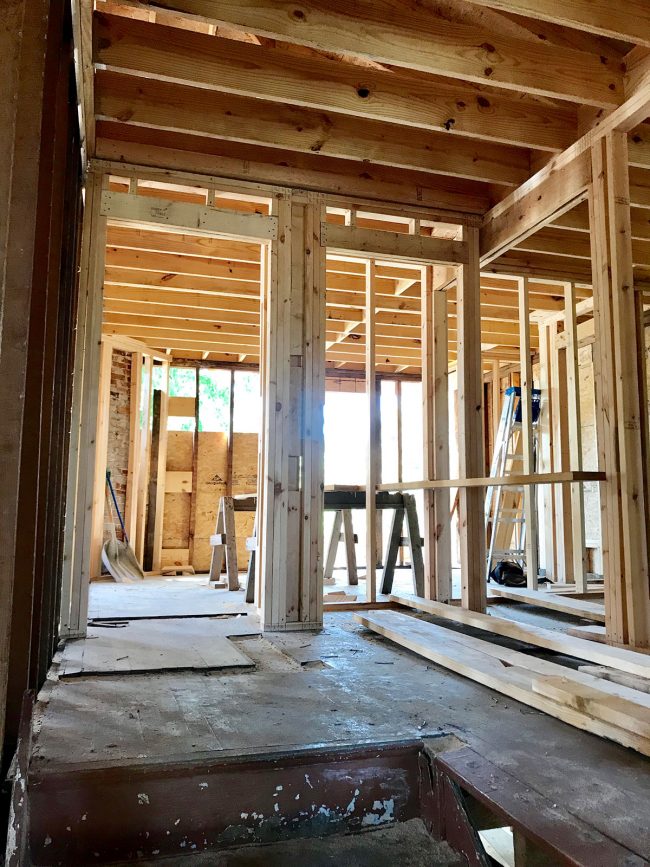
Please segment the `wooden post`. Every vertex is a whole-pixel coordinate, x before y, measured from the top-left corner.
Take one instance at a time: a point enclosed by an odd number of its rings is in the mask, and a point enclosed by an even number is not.
[[[438,282],[443,282],[439,269],[430,266],[422,269],[422,359],[424,476],[428,479],[444,479],[449,477],[448,338],[447,294],[437,288]],[[449,490],[424,490],[424,591],[426,598],[448,601],[452,595],[451,534],[449,515]]]
[[[575,285],[569,281],[565,286],[565,330],[567,337],[566,355],[568,434],[569,468],[577,471],[582,470],[582,446],[580,412],[579,374],[577,324],[575,302]],[[573,542],[571,572],[577,590],[583,593],[586,589],[586,572],[587,568],[584,523],[584,506],[583,487],[581,483],[572,483],[570,487],[571,522]]]
[[[522,418],[521,427],[522,444],[523,474],[530,475],[535,471],[534,462],[534,438],[532,422],[532,408],[533,386],[530,331],[528,278],[522,276],[518,281],[519,304],[520,352],[521,397]],[[538,585],[537,510],[535,487],[530,485],[524,485],[523,495],[526,535],[525,540],[527,587],[536,591]]]
[[[106,239],[106,218],[100,214],[103,177],[89,174],[87,180],[79,281],[79,293],[87,296],[85,303],[86,317],[84,335],[82,377],[80,382],[81,396],[77,484],[75,503],[68,503],[68,510],[74,513],[74,547],[71,566],[71,586],[69,610],[62,612],[63,630],[69,634],[84,635],[86,630],[88,601],[88,588],[92,567],[93,537],[93,506],[96,488],[95,481],[97,446],[96,440],[99,403],[99,391],[104,268]]]
[[[540,411],[538,444],[540,472],[550,472],[554,471],[552,430],[553,410],[550,387],[550,365],[551,325],[542,325],[539,330],[540,351],[539,351],[541,403]],[[554,496],[552,486],[544,485],[542,491],[544,568],[546,576],[551,580],[555,580],[556,573],[555,524]]]
[[[278,218],[278,238],[272,242],[270,272],[264,311],[264,387],[266,391],[264,413],[264,487],[260,520],[261,613],[264,628],[270,631],[319,627],[322,623],[323,539],[323,413],[325,386],[325,251],[320,242],[321,221],[325,215],[321,197],[315,194],[278,194],[274,197],[273,214]]]
[[[198,480],[199,427],[200,413],[200,371],[198,367],[195,370],[195,392],[194,415],[194,429],[192,445],[192,489],[190,497],[189,542],[189,550],[188,561],[191,566],[193,562],[196,516],[196,511]]]
[[[556,323],[553,327],[551,342],[551,390],[554,407],[553,414],[553,432],[554,466],[556,471],[570,470],[569,431],[567,380],[567,358],[565,346],[560,346]],[[572,523],[572,512],[569,485],[564,483],[554,486],[556,533],[556,575],[559,583],[571,582],[572,573],[574,542]]]
[[[153,362],[151,356],[145,354],[144,358],[142,386],[141,409],[138,414],[140,423],[141,434],[138,458],[139,469],[137,495],[137,513],[135,538],[130,541],[137,560],[141,565],[143,559],[146,522],[146,510],[149,474],[149,460],[151,444],[151,402]]]
[[[650,603],[648,597],[648,553],[645,455],[647,451],[645,413],[645,394],[641,394],[643,380],[637,367],[642,348],[638,346],[637,305],[634,296],[630,218],[627,136],[616,131],[592,147],[592,191],[590,197],[596,350],[594,358],[600,467],[608,474],[601,488],[601,500],[606,621],[608,640],[643,648],[650,646]]]
[[[484,472],[483,403],[482,370],[481,360],[480,279],[478,245],[478,230],[464,226],[463,239],[467,245],[468,263],[458,267],[457,290],[457,345],[459,469],[461,478],[483,477]],[[483,508],[484,492],[482,488],[461,488],[459,492],[461,585],[463,607],[477,611],[485,611],[487,591],[485,577],[485,532]]]
[[[492,385],[491,416],[492,440],[492,455],[494,452],[494,445],[497,437],[501,414],[501,399],[500,376],[500,363],[497,359],[492,361]]]
[[[403,480],[403,437],[402,396],[402,380],[395,380],[395,387],[396,409],[396,448],[397,470],[397,481],[401,483]],[[400,545],[399,552],[399,561],[401,566],[404,566],[404,550]],[[425,380],[423,376],[423,390]]]
[[[366,497],[366,600],[370,602],[376,601],[376,578],[377,546],[376,523],[377,519],[376,500],[376,490],[378,482],[376,454],[381,445],[377,440],[379,405],[377,398],[375,356],[375,260],[368,260],[366,264],[366,287],[365,310],[366,334],[365,361],[365,373],[368,422],[368,438]]]
[[[638,335],[633,269],[631,219],[630,212],[628,144],[627,133],[616,131],[606,137],[606,154],[612,306],[614,344],[618,447],[620,468],[625,594],[627,609],[627,642],[636,647],[650,647],[650,616],[647,507],[647,467],[643,459],[647,453],[647,443],[643,440],[647,432],[647,396],[641,393],[640,385],[645,381],[639,377],[637,341]]]
[[[137,493],[139,486],[140,463],[139,458],[141,451],[140,405],[142,385],[143,353],[134,351],[131,355],[131,369],[130,400],[129,445],[127,479],[125,503],[125,524],[129,538],[135,540],[137,524]]]
[[[374,472],[379,485],[382,480],[382,431],[381,408],[381,380],[376,379],[375,387],[376,393],[375,397],[377,409],[375,418],[376,426],[375,437],[376,448],[374,452],[375,469]],[[381,568],[383,555],[383,516],[381,510],[376,510],[375,517],[376,553],[376,568]]]
[[[98,389],[97,398],[98,402],[95,443],[95,453],[94,490],[92,508],[92,531],[90,571],[91,579],[100,575],[101,571],[101,554],[103,543],[103,538],[105,515],[105,500],[109,420],[110,414],[110,389],[112,362],[112,347],[110,342],[102,342],[100,356]]]
[[[164,389],[155,389],[153,393],[152,426],[149,480],[149,491],[146,521],[146,535],[143,559],[143,570],[148,571],[159,572],[161,565],[162,539],[162,522],[164,507],[168,429],[168,420],[167,409],[168,405],[167,384]]]
[[[0,402],[2,422],[0,426],[0,638],[0,745],[5,742],[5,701],[11,704],[13,672],[10,661],[12,632],[30,633],[31,622],[18,616],[18,606],[14,607],[14,593],[19,582],[32,582],[35,578],[16,557],[16,543],[20,532],[21,452],[27,376],[32,293],[38,290],[34,268],[38,242],[40,179],[41,137],[46,81],[46,60],[50,3],[39,0],[3,4],[0,43],[3,70],[0,79],[0,113],[3,121],[0,142],[0,308],[2,312],[0,351]],[[22,683],[16,690],[18,703],[22,684],[27,684],[29,661],[18,675]],[[7,739],[15,742],[18,727],[7,719]]]
[[[233,368],[230,372],[229,407],[229,425],[228,423],[227,457],[226,495],[232,498],[233,484],[233,467],[234,445],[234,418],[235,396],[235,372]]]

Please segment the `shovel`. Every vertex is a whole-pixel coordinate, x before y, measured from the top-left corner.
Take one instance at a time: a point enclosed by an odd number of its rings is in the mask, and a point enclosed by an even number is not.
[[[130,546],[124,523],[118,506],[111,480],[110,471],[107,470],[106,475],[107,486],[112,498],[108,500],[112,519],[110,526],[110,538],[104,545],[102,551],[102,562],[115,581],[121,583],[130,583],[144,578],[143,572]],[[113,506],[117,514],[123,534],[124,542],[117,539],[114,520]]]

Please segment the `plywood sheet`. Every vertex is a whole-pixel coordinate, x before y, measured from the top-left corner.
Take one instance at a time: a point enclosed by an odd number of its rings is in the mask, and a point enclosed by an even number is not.
[[[255,494],[257,490],[258,444],[258,435],[254,433],[235,433],[233,443],[233,495],[246,494]]]
[[[189,548],[189,526],[190,516],[191,494],[187,493],[165,493],[163,520],[163,548]]]
[[[184,549],[189,547],[191,493],[182,492],[172,485],[172,490],[166,491],[164,501],[162,537],[162,547],[169,549]],[[191,481],[192,464],[193,431],[169,431],[166,468],[167,474],[188,473]]]
[[[209,541],[209,536],[215,532],[216,518],[219,501],[226,491],[227,465],[227,437],[225,432],[199,432],[199,439],[197,465],[196,516],[194,534],[194,550],[192,564],[196,571],[209,571],[212,551]]]
[[[182,618],[184,619],[145,620],[125,623],[116,628],[91,625],[86,638],[68,642],[64,647],[59,673],[61,677],[122,672],[129,673],[177,669],[220,669],[252,666],[252,661],[227,638],[230,624],[225,621],[205,618]],[[250,634],[259,634],[259,630],[251,618]],[[238,635],[238,625],[233,624],[233,632]]]
[[[170,471],[182,471],[191,470],[192,466],[193,431],[168,431],[168,444],[166,469]]]

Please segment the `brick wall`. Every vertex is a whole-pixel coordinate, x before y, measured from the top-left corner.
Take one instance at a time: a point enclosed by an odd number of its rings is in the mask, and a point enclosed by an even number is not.
[[[110,405],[107,458],[107,467],[111,472],[111,478],[119,507],[124,518],[128,465],[130,426],[131,354],[120,350],[114,350],[112,356],[110,392]],[[117,516],[115,516],[115,523],[118,539],[123,538]],[[106,506],[106,522],[111,520],[109,510]]]

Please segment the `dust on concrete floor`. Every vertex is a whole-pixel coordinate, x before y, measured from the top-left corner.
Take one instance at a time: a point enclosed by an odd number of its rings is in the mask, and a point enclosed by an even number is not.
[[[390,827],[347,835],[335,835],[323,838],[294,839],[272,844],[247,846],[221,852],[199,853],[195,855],[158,859],[154,862],[140,861],[141,867],[185,867],[191,861],[193,867],[270,867],[372,867],[394,867],[398,864],[402,867],[461,867],[462,862],[445,842],[437,842],[428,833],[421,819],[413,819]]]
[[[232,591],[211,587],[207,575],[178,577],[148,577],[141,581],[130,583],[116,583],[111,580],[92,581],[89,588],[89,607],[88,616],[90,620],[121,618],[129,619],[201,616],[212,616],[222,613],[256,613],[255,605],[245,603],[245,593],[243,589]],[[355,597],[356,601],[365,601],[365,578],[360,577],[358,586],[345,583],[346,571],[339,571],[336,585],[327,585],[324,589],[324,601],[331,593],[343,592]],[[414,592],[411,569],[396,569],[394,584],[394,592],[409,593]],[[240,573],[240,586],[245,585],[246,573]],[[377,571],[377,588],[381,583],[381,570]]]
[[[481,755],[641,856],[650,854],[648,760],[638,754],[578,730],[431,663],[365,630],[347,613],[325,614],[325,629],[319,633],[269,633],[256,641],[255,669],[246,673],[197,672],[91,677],[48,683],[38,707],[33,763],[44,768],[60,767],[79,762],[112,762],[148,759],[197,759],[207,755],[247,754],[272,747],[371,742],[446,732],[454,733]]]

